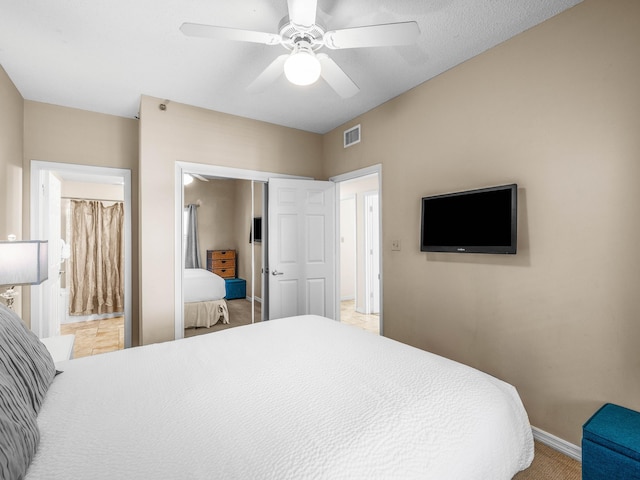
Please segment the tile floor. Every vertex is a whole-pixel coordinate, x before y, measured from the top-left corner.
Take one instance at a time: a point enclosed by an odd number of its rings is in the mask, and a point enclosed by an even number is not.
[[[350,324],[359,327],[365,330],[376,334],[380,333],[379,325],[380,319],[379,315],[368,315],[359,313],[355,309],[355,302],[352,300],[341,302],[340,322]]]
[[[61,325],[61,334],[75,334],[73,358],[78,358],[118,350],[124,348],[124,317],[116,317],[111,319],[97,320],[73,323]],[[379,335],[379,315],[367,315],[356,312],[353,300],[341,302],[341,322],[353,325]],[[203,331],[198,333],[205,333],[211,329],[187,329],[195,331],[185,336],[192,336],[198,330]],[[259,311],[257,317],[259,318]]]
[[[73,358],[77,358],[109,352],[124,348],[124,317],[116,317],[110,319],[86,321],[61,325],[61,334],[75,334]]]

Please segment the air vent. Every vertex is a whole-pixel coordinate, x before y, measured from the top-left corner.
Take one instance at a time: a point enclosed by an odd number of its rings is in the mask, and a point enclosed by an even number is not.
[[[361,128],[360,124],[356,125],[356,126],[344,131],[344,148],[351,146],[360,142],[361,140]]]

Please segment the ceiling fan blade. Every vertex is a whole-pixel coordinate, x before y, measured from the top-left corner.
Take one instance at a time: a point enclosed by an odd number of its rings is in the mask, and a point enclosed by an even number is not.
[[[350,28],[339,30],[329,31],[325,33],[324,38],[325,45],[332,49],[371,47],[387,46],[408,45],[415,43],[420,33],[419,25],[414,21],[406,22],[376,25]]]
[[[316,23],[317,0],[288,0],[289,20],[297,26],[306,27],[310,27]]]
[[[258,93],[264,90],[269,85],[274,82],[283,72],[284,64],[289,55],[290,54],[284,54],[277,57],[252,83],[247,86],[246,90],[251,93]]]
[[[275,45],[279,43],[281,39],[279,35],[270,33],[245,30],[226,27],[189,23],[187,22],[181,25],[180,29],[185,35],[190,36],[200,37],[224,40],[228,40],[258,43],[270,45]]]
[[[204,182],[208,182],[210,180],[205,177],[199,174],[191,173],[190,175],[199,180]]]
[[[343,98],[348,98],[353,96],[361,90],[338,65],[327,55],[322,53],[321,53],[316,55],[321,64],[321,75],[326,82]]]

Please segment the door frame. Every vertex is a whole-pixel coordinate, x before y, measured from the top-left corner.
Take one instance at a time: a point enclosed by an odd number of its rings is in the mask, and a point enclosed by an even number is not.
[[[131,347],[132,325],[132,253],[131,170],[127,169],[43,161],[39,160],[30,160],[30,239],[41,239],[41,216],[44,212],[41,203],[39,192],[40,176],[43,171],[62,172],[66,174],[78,175],[80,181],[88,181],[82,178],[93,178],[92,183],[107,183],[99,180],[116,177],[123,181],[124,197],[124,246],[125,250],[124,293],[124,344],[125,348]],[[37,334],[42,330],[41,319],[41,292],[39,287],[33,285],[30,290],[31,330]]]
[[[384,335],[383,306],[383,246],[382,240],[383,236],[382,218],[383,220],[382,183],[382,164],[378,164],[370,166],[328,178],[336,183],[336,229],[337,241],[339,241],[340,229],[340,183],[346,181],[356,179],[374,174],[377,174],[378,182],[379,207],[378,211],[379,229],[379,258],[380,272],[379,295],[380,302],[379,325],[379,331],[380,335]],[[340,279],[338,274],[336,284],[336,298],[340,298]],[[339,272],[340,266],[340,253],[338,248],[336,254],[336,271]],[[340,302],[336,302],[336,318],[340,319]]]
[[[286,174],[246,169],[216,165],[195,163],[176,160],[174,169],[175,175],[174,181],[175,217],[174,230],[175,234],[174,249],[174,283],[175,287],[174,334],[175,339],[184,338],[184,318],[183,275],[184,265],[182,261],[183,241],[183,217],[182,213],[184,208],[184,174],[196,174],[231,179],[257,181],[266,183],[268,188],[269,178],[311,179],[313,178]],[[263,243],[263,260],[268,254],[268,244]],[[265,210],[266,206],[263,201],[263,219],[267,218]],[[264,229],[263,232],[263,242],[265,242],[264,237]],[[265,223],[263,220],[263,229]]]
[[[48,246],[48,270],[49,274],[47,282],[38,289],[40,295],[40,304],[39,317],[42,321],[38,322],[39,328],[38,334],[40,338],[46,337],[59,336],[61,321],[60,317],[61,275],[62,264],[60,255],[52,255],[51,252],[61,252],[60,240],[62,236],[61,227],[61,190],[62,182],[58,175],[50,171],[43,171],[40,176],[42,191],[38,192],[43,212],[39,224],[42,228],[41,233],[47,232]],[[47,321],[44,320],[47,316],[44,312],[49,312],[49,317]],[[51,218],[54,211],[57,218]],[[53,311],[56,315],[50,315]]]

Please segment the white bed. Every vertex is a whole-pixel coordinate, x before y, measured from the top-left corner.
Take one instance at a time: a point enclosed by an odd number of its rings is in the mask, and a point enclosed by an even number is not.
[[[51,383],[37,419],[41,434],[38,450],[27,473],[26,480],[115,479],[358,479],[509,480],[533,460],[533,441],[528,418],[514,387],[475,369],[335,321],[315,316],[303,316],[263,322],[200,336],[58,363],[57,367],[64,371]]]
[[[229,324],[229,316],[226,302],[224,298],[226,294],[226,289],[225,280],[221,277],[207,270],[201,269],[185,269],[183,290],[184,294],[184,328],[199,327],[204,327],[208,328],[216,323],[221,319],[224,324]]]

